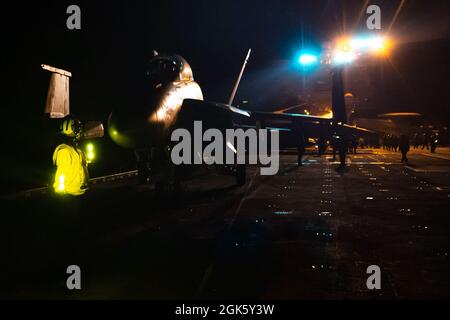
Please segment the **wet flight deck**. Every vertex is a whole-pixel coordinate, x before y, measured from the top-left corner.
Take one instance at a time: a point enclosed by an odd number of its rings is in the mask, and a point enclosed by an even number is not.
[[[329,156],[306,155],[304,167],[296,167],[296,154],[282,154],[280,170],[277,176],[260,176],[258,167],[248,167],[247,184],[236,188],[233,178],[214,174],[203,176],[184,184],[185,191],[180,199],[157,199],[151,186],[136,186],[136,172],[98,179],[84,198],[67,199],[45,194],[39,189],[2,201],[2,214],[7,226],[2,233],[2,265],[5,282],[1,288],[2,295],[11,298],[114,299],[263,298],[267,299],[416,298],[444,298],[450,296],[450,151],[442,148],[436,155],[424,150],[411,150],[409,166],[400,164],[400,154],[378,149],[360,150],[358,154],[349,156],[347,169],[343,174],[336,171],[337,164]],[[74,264],[80,266],[82,273],[82,291],[71,292],[66,289],[66,267]],[[370,264],[381,267],[381,290],[369,291],[366,286],[367,268]]]

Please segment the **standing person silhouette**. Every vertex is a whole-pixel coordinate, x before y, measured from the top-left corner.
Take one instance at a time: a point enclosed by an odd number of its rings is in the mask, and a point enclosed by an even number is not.
[[[401,162],[404,163],[408,163],[407,154],[409,152],[410,148],[410,143],[409,139],[406,135],[402,134],[400,137],[399,142],[399,149],[402,155]]]

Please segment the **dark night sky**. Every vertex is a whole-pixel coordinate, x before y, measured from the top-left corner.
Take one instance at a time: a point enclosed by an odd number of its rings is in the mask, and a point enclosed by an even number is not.
[[[345,29],[350,32],[364,1],[319,0],[315,1],[159,1],[72,1],[35,1],[31,4],[2,5],[2,67],[5,84],[2,102],[3,126],[7,132],[2,137],[5,146],[11,151],[3,160],[7,165],[2,166],[2,180],[15,178],[8,166],[23,167],[23,176],[19,180],[35,181],[36,166],[30,168],[30,151],[38,164],[48,164],[52,148],[54,142],[43,131],[42,113],[50,75],[40,69],[40,64],[45,63],[70,70],[74,75],[71,81],[71,110],[84,118],[105,119],[112,108],[119,106],[132,107],[145,102],[146,86],[143,76],[145,65],[153,50],[179,53],[190,62],[197,82],[201,85],[206,99],[224,101],[228,96],[247,49],[252,47],[253,55],[242,84],[240,98],[258,101],[257,97],[265,88],[255,88],[255,83],[270,86],[270,81],[252,81],[257,77],[270,72],[272,66],[291,59],[302,43],[316,45],[337,35]],[[450,114],[450,69],[448,59],[450,55],[450,4],[446,1],[408,0],[392,30],[401,43],[392,54],[391,64],[385,66],[384,87],[386,103],[382,111],[415,110],[440,119],[448,119]],[[71,4],[78,4],[82,11],[82,31],[70,31],[66,29],[66,7]],[[120,169],[119,162],[129,158],[129,154],[113,146],[107,139],[103,139],[105,157],[117,159],[110,163],[110,170]],[[372,1],[382,7],[383,27],[387,27],[400,0]],[[277,101],[276,91],[266,102],[262,101],[260,108],[268,108]],[[376,79],[376,74],[367,74]]]

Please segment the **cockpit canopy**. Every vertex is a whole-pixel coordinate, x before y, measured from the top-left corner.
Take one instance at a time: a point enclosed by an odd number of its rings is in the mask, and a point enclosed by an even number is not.
[[[193,81],[193,75],[192,70],[190,66],[185,59],[178,55],[157,55],[150,61],[147,70],[147,75],[151,80],[152,82],[159,83],[164,83],[186,81]]]

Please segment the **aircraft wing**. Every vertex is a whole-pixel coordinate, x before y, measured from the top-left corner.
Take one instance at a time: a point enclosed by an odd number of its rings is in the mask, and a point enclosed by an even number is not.
[[[255,111],[251,111],[252,118],[260,120],[280,120],[301,121],[312,122],[317,121],[322,122],[333,121],[332,117],[320,116],[309,115],[294,113],[285,113],[273,112]]]
[[[49,115],[50,119],[64,119],[65,117],[70,116],[70,99],[69,84],[72,73],[68,71],[43,64],[40,66],[45,70],[51,72],[51,76],[44,113]],[[81,137],[85,139],[89,139],[100,138],[104,136],[104,128],[102,123],[98,121],[88,121],[83,123],[83,127]]]
[[[324,130],[329,133],[336,125],[350,134],[362,134],[375,133],[375,131],[355,126],[340,123],[336,123],[335,119],[325,116],[318,116],[293,113],[286,113],[244,110],[226,104],[200,101],[201,100],[185,99],[177,120],[176,127],[190,128],[194,121],[202,121],[203,129],[216,128],[220,130],[224,130],[230,128],[240,128],[244,129],[262,127],[272,130],[276,130],[284,132],[291,132],[296,124],[301,123],[304,132],[307,136],[316,137],[324,134]]]
[[[347,124],[343,124],[328,116],[321,116],[309,115],[294,113],[265,112],[259,111],[252,111],[250,116],[254,119],[271,122],[276,121],[285,121],[286,123],[300,121],[304,123],[316,124],[317,125],[321,124],[331,126],[334,124],[336,124],[344,128],[355,132],[366,133],[376,133],[375,131],[368,129],[356,126],[349,125]]]
[[[249,123],[251,123],[251,115],[249,111],[243,110],[226,104],[210,102],[206,102],[201,100],[185,99],[177,118],[175,125],[177,127],[190,129],[195,121],[201,121],[204,129],[215,128],[221,130],[225,130],[230,128],[234,128],[235,121]]]
[[[40,66],[45,70],[46,70],[52,73],[48,91],[47,99],[45,107],[45,113],[50,115],[50,118],[55,118],[59,119],[64,118],[70,114],[69,86],[69,80],[72,75],[70,72],[60,69],[43,64]]]

